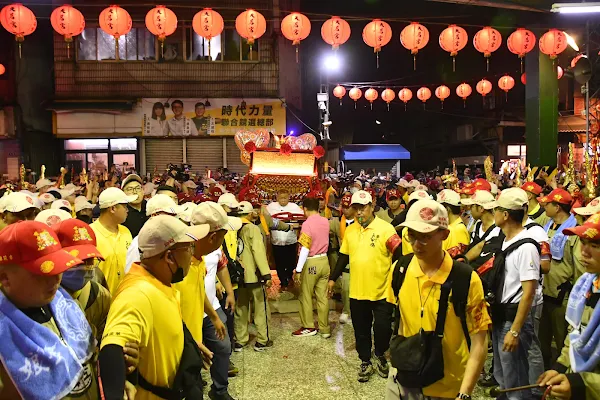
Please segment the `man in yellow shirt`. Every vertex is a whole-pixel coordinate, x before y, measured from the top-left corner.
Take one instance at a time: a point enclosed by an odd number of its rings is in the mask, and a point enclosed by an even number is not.
[[[134,195],[128,196],[120,189],[113,187],[105,190],[99,196],[100,215],[99,219],[90,225],[96,234],[97,243],[96,247],[104,257],[105,260],[99,264],[99,268],[102,272],[106,280],[107,287],[113,296],[125,274],[127,250],[133,240],[130,231],[121,224],[126,220],[128,213],[128,203],[135,200],[138,196]]]
[[[403,224],[408,230],[408,236],[414,251],[414,256],[408,265],[398,298],[400,317],[399,331],[394,333],[408,338],[422,331],[431,332],[436,331],[442,289],[445,285],[454,268],[460,268],[460,264],[455,264],[447,251],[443,250],[443,242],[449,234],[448,225],[448,214],[442,205],[432,200],[420,200],[411,207]],[[470,281],[466,298],[465,319],[471,345],[469,350],[465,329],[454,307],[448,307],[441,341],[443,360],[443,378],[425,387],[419,388],[408,387],[401,385],[402,375],[393,367],[390,372],[386,391],[386,400],[435,398],[444,399],[469,399],[482,369],[487,353],[487,331],[491,321],[488,314],[481,281],[476,272],[470,272]]]
[[[373,345],[371,331],[374,330],[375,366],[380,377],[388,377],[389,367],[384,355],[389,347],[394,299],[391,283],[393,268],[393,260],[401,256],[400,238],[392,225],[375,216],[373,200],[370,194],[365,191],[358,191],[351,198],[352,207],[356,209],[357,222],[347,227],[337,263],[328,283],[328,291],[331,296],[335,282],[341,275],[345,267],[349,264],[350,274],[350,282],[349,297],[357,350],[361,363],[358,375],[359,382],[367,382],[374,371],[371,359]]]
[[[470,242],[470,235],[461,217],[461,203],[460,195],[451,189],[443,189],[437,196],[437,201],[446,209],[448,217],[448,229],[449,233],[443,244],[443,248],[451,257],[455,257],[466,252],[466,250]]]
[[[201,390],[197,382],[185,387],[175,387],[175,377],[179,369],[185,344],[186,351],[191,347],[194,361],[189,364],[193,371],[202,364],[201,357],[193,339],[183,324],[178,292],[171,284],[183,281],[189,270],[194,249],[193,243],[207,236],[209,232],[209,225],[187,226],[176,218],[168,215],[159,215],[149,220],[139,232],[139,247],[141,255],[141,266],[135,263],[114,294],[103,337],[99,359],[102,398],[108,400],[122,400],[126,376],[125,363],[123,359],[123,349],[128,342],[139,343],[140,355],[137,399],[158,399],[166,396],[153,394],[161,390],[171,392],[181,389],[187,398],[195,398],[199,393],[192,390]]]

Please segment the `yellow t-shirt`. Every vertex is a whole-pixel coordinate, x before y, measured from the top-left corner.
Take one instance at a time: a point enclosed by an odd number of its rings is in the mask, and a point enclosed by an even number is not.
[[[347,228],[344,236],[340,252],[349,256],[350,280],[349,297],[353,299],[362,300],[378,301],[384,299],[393,304],[394,298],[391,282],[393,270],[392,261],[393,252],[400,244],[400,239],[393,226],[377,217],[364,229],[359,223],[354,223]]]
[[[399,303],[402,322],[401,334],[407,337],[417,334],[421,328],[426,331],[431,331],[435,330],[441,292],[441,286],[446,280],[452,268],[453,261],[447,252],[441,267],[430,279],[422,271],[416,257],[413,258],[407,270],[405,279],[399,294]],[[453,305],[450,299],[448,306],[448,312],[442,342],[442,349],[444,361],[444,377],[439,381],[423,389],[423,395],[433,397],[454,398],[459,391],[469,355],[469,351],[460,320],[454,313]],[[471,276],[470,286],[467,301],[467,326],[471,335],[482,331],[486,331],[491,323],[485,300],[481,280],[474,271]],[[421,302],[424,308],[423,317],[421,317]]]
[[[117,234],[110,232],[97,220],[90,225],[94,231],[97,242],[96,247],[106,260],[99,263],[99,268],[104,274],[110,293],[114,294],[125,274],[126,256],[128,248],[133,240],[130,232],[126,227],[119,225]]]
[[[129,272],[121,283],[111,305],[102,341],[101,348],[108,345],[113,344],[124,347],[127,342],[138,343],[140,348],[139,372],[151,384],[162,387],[171,387],[180,363],[184,342],[183,326],[178,291],[172,287],[164,285],[141,266],[133,264]],[[136,400],[154,400],[159,398],[137,386]]]
[[[449,234],[446,240],[445,239],[442,246],[444,250],[448,251],[452,257],[465,252],[470,242],[470,236],[467,228],[459,217],[453,222],[448,225]]]
[[[185,323],[188,329],[197,343],[202,343],[203,337],[202,333],[203,325],[204,304],[205,296],[205,284],[206,266],[204,260],[199,261],[193,257],[189,272],[182,282],[174,284],[173,287],[179,291],[182,316]]]
[[[404,227],[402,230],[402,254],[404,255],[413,254],[414,252],[413,248],[408,239],[408,228]]]

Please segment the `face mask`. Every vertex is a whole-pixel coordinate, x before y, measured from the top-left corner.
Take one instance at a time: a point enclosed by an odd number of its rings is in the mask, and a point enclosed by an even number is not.
[[[85,269],[79,268],[66,271],[63,273],[62,278],[61,285],[70,290],[75,291],[81,290],[85,285],[95,277],[95,271],[92,269]]]
[[[172,261],[176,264],[177,268],[175,272],[172,274],[171,283],[178,283],[184,280],[185,274],[183,268],[180,267],[175,258],[176,257],[172,257]]]

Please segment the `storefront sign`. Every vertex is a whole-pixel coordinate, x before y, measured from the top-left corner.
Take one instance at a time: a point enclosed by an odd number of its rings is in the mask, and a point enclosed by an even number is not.
[[[261,128],[278,135],[284,135],[286,131],[286,111],[279,99],[243,99],[239,98],[225,99],[209,99],[209,106],[205,105],[206,99],[170,99],[168,109],[165,105],[165,99],[151,99],[147,98],[142,101],[143,120],[142,125],[142,136],[233,136],[240,130],[252,130]]]

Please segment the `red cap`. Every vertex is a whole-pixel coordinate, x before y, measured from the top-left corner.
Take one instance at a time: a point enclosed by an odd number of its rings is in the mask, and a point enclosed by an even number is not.
[[[226,189],[231,192],[234,191],[237,187],[237,182],[233,181],[226,181],[225,184]]]
[[[588,218],[583,225],[571,228],[567,228],[563,231],[565,235],[576,235],[584,239],[595,241],[600,240],[600,213],[596,213]]]
[[[473,187],[477,190],[483,190],[491,192],[491,187],[490,183],[487,180],[480,178],[474,180],[473,184],[472,188]]]
[[[0,234],[0,265],[18,265],[34,274],[46,276],[52,276],[60,274],[72,267],[79,265],[82,261],[63,250],[56,234],[49,226],[43,223],[34,221],[21,221],[6,227]]]
[[[203,194],[201,193],[197,195],[193,200],[194,203],[198,204],[210,200]]]
[[[77,219],[68,219],[52,226],[64,250],[68,252],[74,257],[84,260],[92,258],[105,259],[96,247],[96,237],[94,232],[89,225],[84,222]]]
[[[549,195],[540,197],[537,198],[538,202],[543,203],[553,203],[551,202],[562,204],[571,204],[573,199],[570,193],[563,189],[554,189]]]
[[[369,187],[370,188],[366,188],[365,191],[370,194],[372,198],[375,198],[376,196],[375,191],[374,189]]]
[[[463,189],[469,189],[473,187],[474,187],[474,182],[469,182],[471,183],[465,183],[463,187]]]
[[[178,196],[177,194],[179,204],[181,204],[193,201],[194,200],[194,196],[181,192],[183,193],[178,193]]]
[[[247,201],[252,204],[253,207],[256,207],[261,205],[260,198],[258,195],[254,194],[249,194],[251,195],[247,196],[246,201]]]
[[[527,192],[529,192],[538,196],[542,193],[542,189],[543,190],[541,186],[534,182],[527,182],[521,186],[521,189]]]
[[[474,187],[465,187],[465,188],[457,192],[460,193],[465,194],[470,196],[474,194],[475,193],[477,189]]]
[[[349,193],[347,193],[343,195],[341,201],[341,206],[346,208],[350,207],[352,202],[351,203],[352,195]]]
[[[214,187],[209,190],[210,196],[215,202],[219,200],[218,199],[223,193],[222,189],[219,187]]]
[[[399,192],[397,189],[389,189],[387,192],[386,196],[386,200],[389,200],[393,198],[400,199],[401,197],[400,193]]]

